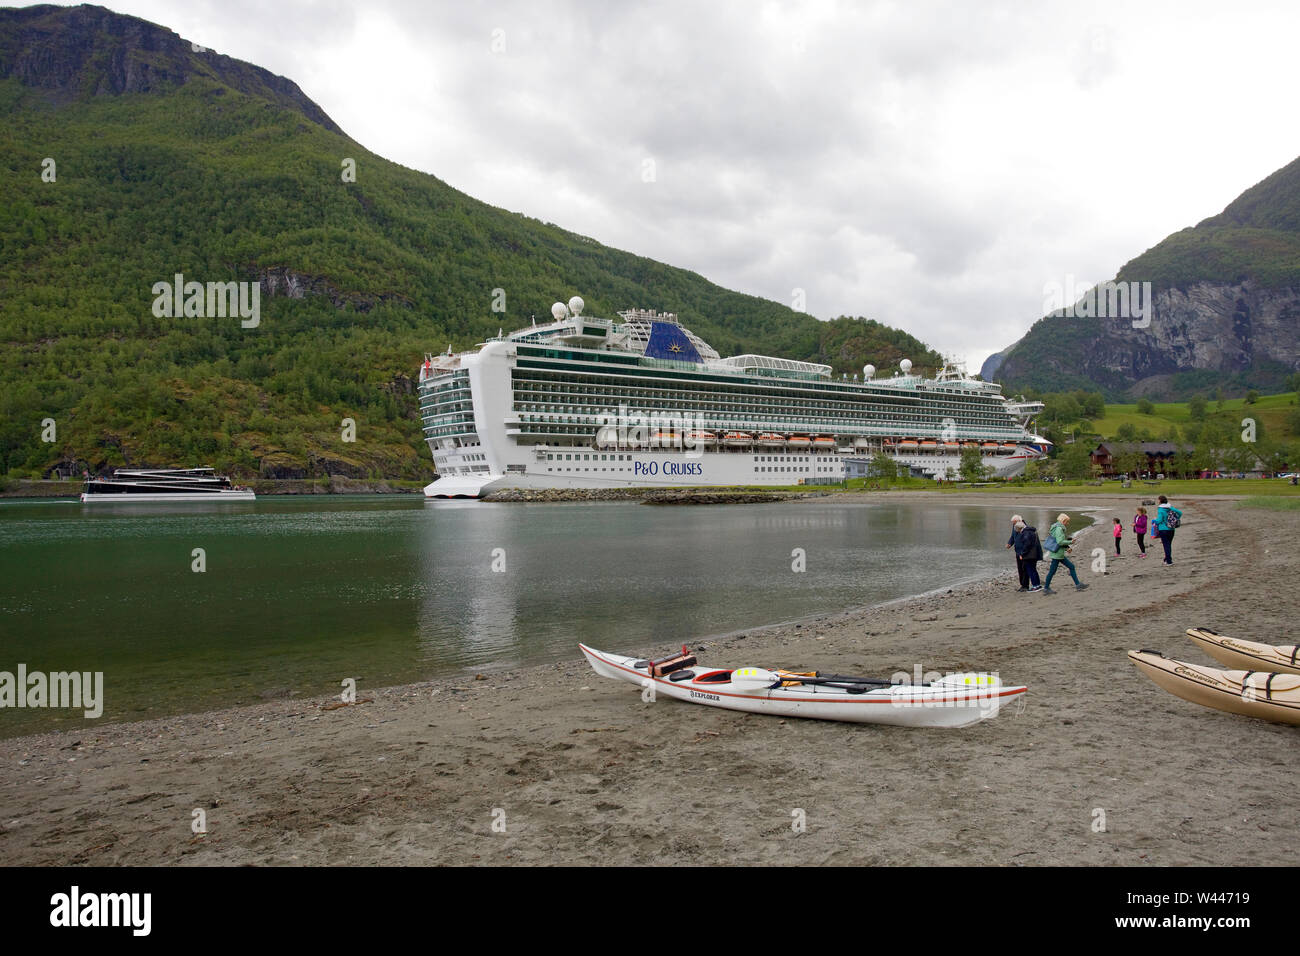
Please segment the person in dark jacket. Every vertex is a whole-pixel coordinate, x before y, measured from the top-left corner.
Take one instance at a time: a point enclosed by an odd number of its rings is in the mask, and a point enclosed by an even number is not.
[[[1019,582],[1019,592],[1030,591],[1027,571],[1021,558],[1020,548],[1017,544],[1017,534],[1016,525],[1024,526],[1023,517],[1017,514],[1011,517],[1012,531],[1006,545],[1007,549],[1015,548],[1016,565]]]
[[[1029,584],[1028,591],[1039,591],[1041,587],[1037,563],[1043,559],[1042,546],[1035,527],[1029,526],[1022,519],[1013,526],[1013,533],[1016,543],[1015,545],[1020,566],[1024,568]]]

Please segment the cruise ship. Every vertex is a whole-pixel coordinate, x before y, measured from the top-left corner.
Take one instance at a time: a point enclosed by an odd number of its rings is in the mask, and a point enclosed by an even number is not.
[[[1051,446],[1030,427],[1042,403],[1006,400],[997,384],[972,379],[959,368],[946,366],[931,379],[915,374],[905,358],[893,374],[878,376],[873,365],[864,366],[861,375],[835,377],[830,366],[750,353],[724,358],[672,314],[640,309],[618,312],[619,320],[583,316],[584,300],[576,296],[552,307],[552,321],[501,334],[466,352],[426,355],[418,375],[422,427],[439,476],[425,488],[426,497],[475,498],[502,489],[832,484],[860,471],[874,455],[889,455],[913,474],[940,479],[956,477],[963,451],[976,448],[994,476],[1012,477]]]

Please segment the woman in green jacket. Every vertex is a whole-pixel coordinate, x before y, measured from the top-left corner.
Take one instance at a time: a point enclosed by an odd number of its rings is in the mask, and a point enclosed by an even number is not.
[[[1073,564],[1066,555],[1072,540],[1065,530],[1071,518],[1066,513],[1060,513],[1042,543],[1045,556],[1052,560],[1044,584],[1043,595],[1055,594],[1050,585],[1059,565],[1063,565],[1068,571],[1078,591],[1086,589],[1089,585],[1080,582]]]

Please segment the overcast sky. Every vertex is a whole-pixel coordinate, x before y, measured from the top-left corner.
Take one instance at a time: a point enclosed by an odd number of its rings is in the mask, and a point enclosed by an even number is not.
[[[974,364],[1017,339],[1044,311],[1045,284],[1111,279],[1121,265],[1173,232],[1218,212],[1240,192],[1300,155],[1300,124],[1295,123],[1300,5],[1292,3],[1018,3],[504,2],[164,0],[111,0],[106,6],[171,27],[183,37],[294,79],[348,134],[378,154],[434,175],[480,200],[558,224],[606,244],[699,272],[720,285],[792,304],[802,289],[808,311],[819,318],[861,314],[906,330],[937,349]],[[626,305],[673,309],[671,300]],[[584,290],[556,288],[557,300]]]

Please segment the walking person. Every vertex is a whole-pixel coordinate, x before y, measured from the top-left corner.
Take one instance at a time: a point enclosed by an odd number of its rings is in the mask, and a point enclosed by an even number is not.
[[[1025,592],[1029,590],[1029,585],[1027,572],[1022,560],[1019,547],[1017,547],[1017,535],[1016,526],[1018,522],[1023,527],[1023,517],[1017,514],[1011,517],[1012,531],[1005,548],[1015,548],[1016,565],[1019,583],[1018,591]]]
[[[1172,543],[1175,531],[1180,523],[1182,514],[1180,510],[1169,504],[1167,497],[1163,494],[1158,497],[1159,505],[1154,526],[1163,546],[1165,556],[1163,563],[1167,565],[1172,565]]]
[[[1117,517],[1113,519],[1113,526],[1112,531],[1114,540],[1115,552],[1116,557],[1121,556],[1121,549],[1122,525],[1121,520]]]
[[[1148,529],[1148,521],[1147,510],[1145,507],[1139,506],[1133,520],[1133,529],[1140,552],[1139,556],[1143,558],[1147,556],[1144,539]]]
[[[1069,514],[1061,513],[1049,530],[1049,534],[1043,543],[1044,552],[1051,561],[1044,585],[1043,596],[1056,594],[1051,588],[1051,582],[1059,566],[1065,566],[1078,591],[1086,589],[1090,586],[1079,581],[1075,567],[1066,555],[1072,541],[1065,528],[1070,520]]]
[[[1029,582],[1028,591],[1032,592],[1042,590],[1037,564],[1043,558],[1043,550],[1035,528],[1027,525],[1021,520],[1012,525],[1016,536],[1016,547],[1020,562],[1026,571]]]

